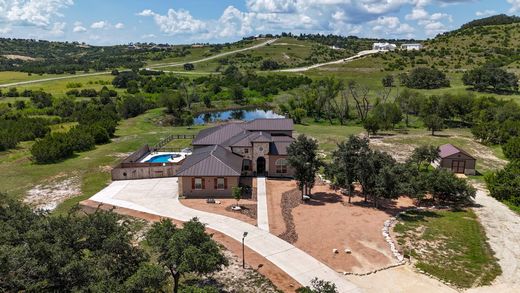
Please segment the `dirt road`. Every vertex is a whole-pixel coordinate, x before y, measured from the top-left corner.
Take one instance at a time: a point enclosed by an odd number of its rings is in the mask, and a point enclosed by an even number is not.
[[[494,251],[503,272],[495,281],[493,286],[478,288],[470,290],[470,292],[520,292],[520,216],[513,212],[506,206],[490,196],[487,191],[480,185],[474,184],[478,190],[475,201],[480,207],[474,208],[486,232],[488,238],[488,242]]]
[[[365,50],[367,51],[362,51],[353,56],[339,60],[322,63],[316,64],[310,66],[297,68],[293,68],[278,70],[278,72],[297,72],[308,71],[308,70],[328,65],[339,64],[348,62],[365,56],[377,53],[382,51],[372,50]]]

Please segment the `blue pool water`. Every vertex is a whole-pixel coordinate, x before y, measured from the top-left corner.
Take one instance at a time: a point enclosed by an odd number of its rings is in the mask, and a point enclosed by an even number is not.
[[[146,161],[146,162],[155,163],[168,163],[170,158],[175,158],[180,156],[176,154],[164,154],[162,155],[158,155],[153,157]]]
[[[195,125],[199,125],[212,122],[219,121],[236,120],[249,121],[260,118],[285,118],[284,116],[276,113],[271,110],[253,109],[247,110],[233,110],[217,112],[205,113],[198,115],[200,116],[195,117],[193,122]]]

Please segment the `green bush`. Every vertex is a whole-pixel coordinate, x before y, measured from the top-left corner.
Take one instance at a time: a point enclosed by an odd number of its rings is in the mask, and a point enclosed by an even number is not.
[[[70,142],[70,139],[68,133],[54,133],[56,134],[49,135],[35,142],[31,149],[31,153],[35,161],[40,164],[53,163],[68,157],[72,156],[73,152],[73,147]]]
[[[504,154],[507,158],[511,160],[516,159],[520,159],[520,137],[514,137],[510,139],[509,139],[507,143],[502,147]]]

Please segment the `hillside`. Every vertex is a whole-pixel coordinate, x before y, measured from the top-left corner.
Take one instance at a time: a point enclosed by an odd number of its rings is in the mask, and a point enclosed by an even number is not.
[[[377,68],[386,71],[402,71],[421,66],[426,67],[435,67],[447,71],[459,71],[476,67],[490,62],[495,63],[516,71],[520,69],[518,62],[520,58],[520,23],[510,23],[512,24],[490,25],[480,26],[476,25],[470,26],[454,31],[439,35],[432,39],[422,42],[425,48],[420,51],[399,51],[378,54],[353,63],[348,66],[357,67],[356,63],[362,64],[362,67]]]
[[[253,45],[259,41],[255,40],[242,40],[234,43],[216,44],[176,45],[145,43],[138,43],[126,45],[104,46],[93,46],[82,43],[72,42],[53,42],[40,40],[0,38],[0,71],[16,71],[40,74],[46,73],[51,74],[57,74],[96,71],[124,68],[139,68],[149,64],[171,62],[187,62],[191,60],[211,56],[226,51]]]

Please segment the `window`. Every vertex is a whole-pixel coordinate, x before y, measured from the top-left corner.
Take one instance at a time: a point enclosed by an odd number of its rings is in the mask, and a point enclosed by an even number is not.
[[[195,178],[194,181],[194,189],[197,190],[202,190],[203,188],[202,182],[202,178]]]
[[[245,148],[244,151],[245,154],[248,154],[249,153],[249,149],[247,148]]]
[[[243,163],[243,171],[250,171],[250,169],[251,161],[249,160],[244,160]]]
[[[225,178],[217,178],[217,188],[218,190],[222,190],[225,189]]]
[[[287,169],[288,161],[285,159],[279,159],[275,162],[276,168],[276,173],[279,174],[283,174],[287,173]]]

